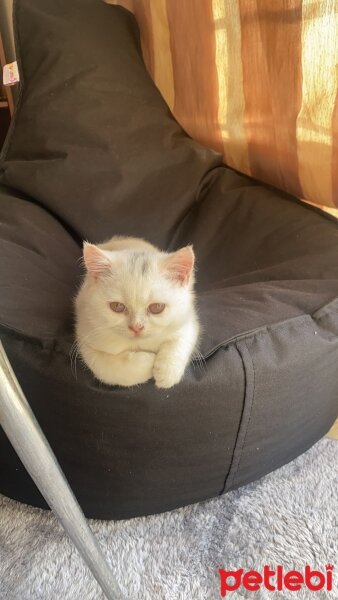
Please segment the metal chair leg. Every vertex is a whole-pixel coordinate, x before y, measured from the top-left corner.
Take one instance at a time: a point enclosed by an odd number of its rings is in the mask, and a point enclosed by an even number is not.
[[[123,596],[119,586],[115,580],[103,554],[65,477],[23,393],[12,369],[3,347],[0,341],[0,423],[19,457],[49,505],[56,515],[67,533],[73,541],[79,552],[109,600],[121,600]]]

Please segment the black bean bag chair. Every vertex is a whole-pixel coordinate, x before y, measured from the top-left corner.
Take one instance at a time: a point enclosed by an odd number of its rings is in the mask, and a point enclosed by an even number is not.
[[[17,0],[15,21],[21,88],[17,110],[2,154],[0,208],[0,316],[2,341],[21,385],[87,517],[119,519],[163,511],[222,494],[254,480],[288,462],[307,449],[329,430],[338,413],[338,221],[287,195],[226,168],[219,155],[190,139],[176,122],[145,69],[141,55],[138,30],[133,16],[123,9],[92,0]],[[141,236],[164,249],[172,250],[193,242],[198,261],[197,284],[199,314],[204,330],[201,347],[204,363],[193,361],[180,384],[169,390],[158,390],[152,382],[132,388],[101,385],[79,361],[72,365],[70,354],[74,339],[72,301],[82,276],[79,260],[83,238],[97,243],[115,234]],[[0,493],[42,508],[45,503],[2,432],[0,438]]]

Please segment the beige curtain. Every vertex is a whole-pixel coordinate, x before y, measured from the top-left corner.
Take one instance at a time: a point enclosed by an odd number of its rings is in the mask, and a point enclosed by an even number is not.
[[[121,4],[134,12],[140,27],[144,57],[150,73],[178,121],[192,137],[223,153],[225,163],[243,172],[290,192],[315,204],[338,208],[338,0],[121,0],[109,2]]]

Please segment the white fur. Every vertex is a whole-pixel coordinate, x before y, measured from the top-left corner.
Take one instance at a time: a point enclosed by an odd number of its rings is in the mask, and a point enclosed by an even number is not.
[[[161,388],[169,388],[180,381],[197,343],[199,327],[194,305],[193,253],[190,246],[173,253],[162,252],[147,242],[137,238],[114,237],[109,242],[96,246],[84,244],[84,256],[87,272],[82,286],[76,298],[76,333],[78,349],[84,361],[99,380],[105,383],[129,386],[142,383],[154,377],[156,385]],[[152,315],[147,308],[153,303],[165,303],[165,310],[160,314]],[[110,307],[110,302],[122,302],[127,308],[129,313],[115,313]],[[145,327],[137,337],[127,326],[136,323]]]

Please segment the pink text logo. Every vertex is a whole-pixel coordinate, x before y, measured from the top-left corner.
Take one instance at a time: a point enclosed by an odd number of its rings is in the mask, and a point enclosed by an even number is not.
[[[257,591],[263,587],[270,591],[281,591],[286,589],[292,591],[298,591],[303,588],[316,592],[324,589],[328,591],[332,590],[334,566],[330,564],[325,567],[325,572],[314,570],[308,565],[305,566],[303,573],[295,570],[287,571],[280,565],[274,570],[265,564],[262,573],[254,570],[246,571],[239,569],[235,571],[227,571],[223,569],[219,569],[220,581],[220,591],[221,597],[225,597],[230,593],[242,587],[249,591]]]

